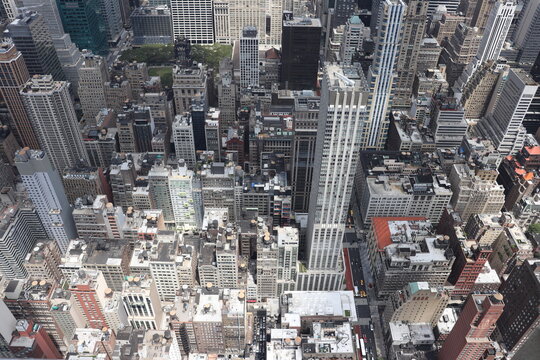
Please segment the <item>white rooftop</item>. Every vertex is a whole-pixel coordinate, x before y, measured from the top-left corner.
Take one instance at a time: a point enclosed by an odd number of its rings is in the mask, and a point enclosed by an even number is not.
[[[329,316],[346,317],[352,322],[357,321],[356,307],[354,301],[354,295],[352,291],[292,291],[283,293],[288,296],[288,313],[298,314],[302,316]]]

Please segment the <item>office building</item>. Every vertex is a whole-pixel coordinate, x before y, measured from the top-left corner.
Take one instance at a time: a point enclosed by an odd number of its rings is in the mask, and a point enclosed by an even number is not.
[[[78,125],[78,121],[69,90],[69,83],[61,81],[54,81],[51,75],[40,75],[32,78],[21,91],[22,98],[29,118],[31,120],[41,148],[46,152],[56,170],[60,172],[67,167],[73,167],[80,160],[87,160],[87,155],[82,140]]]
[[[513,45],[519,50],[518,63],[527,68],[531,68],[540,52],[540,3],[530,0],[522,3],[524,4],[519,16],[518,22],[511,38],[514,42]]]
[[[139,7],[134,10],[130,16],[134,37],[133,42],[138,45],[149,44],[173,44],[171,17],[171,12],[168,6],[164,5],[152,7],[148,6]]]
[[[116,143],[117,131],[114,127],[109,129],[103,128],[99,130],[95,128],[91,128],[86,134],[83,134],[83,143],[88,155],[88,160],[90,165],[95,167],[108,168],[113,157],[113,154],[116,150]]]
[[[375,39],[375,47],[382,50],[375,52],[373,63],[367,75],[372,98],[368,103],[368,116],[363,126],[361,143],[360,144],[361,149],[370,149],[379,150],[384,148],[386,140],[389,124],[389,118],[388,114],[392,103],[392,90],[395,86],[396,67],[401,41],[401,34],[404,14],[406,7],[401,0],[385,0],[380,3],[379,14],[379,25]]]
[[[213,7],[211,0],[170,0],[173,36],[173,38],[184,37],[188,39],[191,44],[205,44],[209,45],[214,43]]]
[[[133,193],[136,187],[136,172],[132,157],[126,156],[124,157],[118,156],[111,160],[109,175],[109,180],[113,197],[113,203],[117,206],[121,206],[124,211],[128,210],[128,208],[133,206]]]
[[[169,187],[169,181],[172,171],[171,167],[160,161],[154,164],[148,174],[149,194],[153,203],[157,209],[161,209],[165,223],[174,223],[174,218]]]
[[[118,42],[120,35],[123,30],[123,24],[121,12],[120,1],[114,1],[98,0],[99,8],[99,13],[103,18],[103,22],[105,26],[105,30],[108,42],[114,46]]]
[[[55,282],[43,279],[39,280],[27,279],[22,280],[13,280],[9,281],[4,291],[2,300],[16,319],[31,319],[37,323],[41,324],[51,338],[56,348],[65,351],[66,347],[63,341],[63,335],[61,330],[57,325],[54,317],[51,311],[52,299],[55,292],[56,286]]]
[[[113,76],[110,80],[104,83],[104,92],[106,104],[106,107],[118,113],[122,111],[127,102],[130,102],[132,99],[132,91],[131,84],[127,80],[126,76]]]
[[[490,338],[496,327],[496,323],[503,312],[505,305],[503,296],[499,293],[489,294],[480,294],[472,294],[466,302],[464,308],[452,330],[446,339],[438,354],[438,358],[442,360],[464,358],[477,359],[481,358],[486,350],[492,348],[491,340]]]
[[[23,7],[37,12],[42,16],[45,23],[50,34],[57,54],[65,76],[65,80],[70,81],[72,91],[76,96],[78,85],[78,78],[77,71],[82,62],[81,55],[75,44],[71,40],[70,35],[65,33],[58,8],[55,0],[22,0]]]
[[[220,124],[223,129],[227,129],[235,124],[237,117],[237,85],[234,80],[233,71],[233,65],[231,59],[224,59],[220,62],[219,69],[219,74],[217,80],[218,102],[220,119],[219,120]]]
[[[108,51],[107,38],[106,21],[105,16],[100,16],[101,4],[101,0],[58,0],[57,4],[60,14],[65,32],[70,34],[72,40],[80,50],[87,49],[98,55],[106,55]]]
[[[509,353],[508,356],[512,358],[530,339],[534,342],[534,334],[537,329],[540,322],[539,304],[540,304],[539,292],[540,286],[539,265],[538,260],[531,259],[516,267],[511,271],[507,279],[501,286],[499,291],[505,297],[505,308],[497,324],[505,346]]]
[[[90,328],[101,329],[109,326],[105,318],[103,307],[105,300],[105,295],[108,288],[104,278],[100,271],[82,270],[78,270],[68,281],[68,289],[74,298],[74,302],[79,309],[86,323]]]
[[[188,167],[191,168],[195,165],[196,159],[193,132],[193,128],[191,118],[189,115],[178,115],[176,116],[172,126],[172,134],[175,150],[176,158],[180,160],[183,159]]]
[[[4,75],[0,80],[0,93],[10,114],[11,123],[9,125],[20,145],[24,146],[28,146],[35,149],[39,148],[39,143],[29,118],[28,119],[20,93],[21,90],[29,79],[30,76],[22,54],[16,49],[14,44],[9,42],[2,42],[0,45],[0,70]]]
[[[63,357],[54,343],[46,330],[42,325],[31,320],[23,320],[25,319],[17,321],[9,346],[9,348],[13,354],[16,354],[16,357],[27,358],[34,358],[57,359]]]
[[[240,86],[244,88],[252,86],[257,87],[259,86],[259,44],[258,29],[252,26],[247,26],[242,31],[239,42],[240,60]]]
[[[491,140],[496,148],[501,154],[506,155],[512,154],[518,151],[523,147],[525,134],[525,130],[522,125],[523,120],[527,111],[538,88],[538,85],[527,72],[521,69],[511,69],[509,73],[508,78],[504,84],[495,106],[491,112],[483,119],[478,124],[478,130],[481,135]]]
[[[162,328],[162,323],[164,314],[162,311],[162,307],[155,281],[144,274],[140,276],[128,276],[123,284],[122,293],[122,299],[125,311],[126,311],[130,325],[136,329],[144,329],[149,330]]]
[[[218,0],[214,2],[214,18],[216,42],[224,44],[232,44],[240,39],[241,33],[245,26],[253,26],[258,29],[261,43],[266,44],[279,44],[281,39],[281,21],[282,17],[281,10],[281,2],[274,0]],[[262,29],[267,29],[267,20],[269,27],[269,35],[266,39],[266,30],[262,32]]]
[[[120,240],[123,236],[123,230],[125,223],[125,216],[120,206],[115,207],[112,203],[108,202],[106,195],[98,195],[93,197],[78,198],[74,205],[73,216],[78,235],[80,239],[90,240],[94,241],[101,240]]]
[[[146,84],[149,82],[150,78],[148,74],[148,68],[146,62],[141,62],[133,61],[123,65],[123,71],[131,87],[132,93],[132,98],[135,100],[139,99],[140,95],[144,92]]]
[[[62,179],[67,198],[70,204],[74,204],[77,199],[80,198],[95,197],[101,194],[106,194],[110,196],[110,190],[104,174],[103,169],[96,167],[92,167],[88,166],[84,163],[79,163],[74,167],[65,169],[62,174]]]
[[[432,328],[436,326],[448,302],[449,298],[448,292],[440,288],[431,287],[428,282],[411,282],[405,286],[405,288],[389,296],[384,312],[384,322],[429,323]]]
[[[392,105],[395,107],[409,108],[411,104],[411,99],[414,79],[417,72],[417,65],[419,58],[420,47],[424,36],[427,19],[428,2],[423,0],[408,1],[403,20],[403,28],[396,69],[397,73],[397,77],[395,81],[394,97]]]
[[[236,213],[237,208],[235,198],[235,169],[233,163],[227,163],[214,162],[211,164],[204,164],[200,174],[202,189],[202,197],[204,209],[217,208],[227,208],[227,216],[230,221],[234,221],[238,215]]]
[[[457,147],[462,143],[463,139],[466,134],[469,126],[465,120],[465,114],[463,109],[454,98],[449,98],[436,95],[432,100],[432,108],[430,125],[433,133],[436,148],[444,149]]]
[[[194,181],[195,181],[193,171],[187,169],[186,164],[181,162],[178,167],[178,169],[171,174],[168,179],[168,183],[174,221],[177,227],[195,227],[197,224],[197,219],[201,217],[200,211],[194,203],[193,196]]]
[[[320,113],[314,164],[313,179],[308,220],[307,236],[308,272],[298,274],[297,289],[306,290],[334,290],[340,288],[343,276],[342,265],[342,242],[348,206],[351,198],[353,184],[359,155],[361,136],[361,120],[366,117],[367,93],[365,79],[357,68],[344,68],[334,65],[329,65],[325,69],[320,105]],[[345,109],[349,109],[350,113],[345,116]]]
[[[14,204],[7,206],[3,206],[0,216],[0,228],[1,232],[0,243],[0,270],[6,279],[24,278],[29,275],[24,265],[26,256],[37,243],[48,240],[35,208],[26,207],[22,204]]]
[[[59,268],[62,254],[56,242],[48,239],[45,241],[36,243],[32,250],[28,252],[24,260],[24,266],[30,278],[37,279],[48,279],[55,280],[59,282],[63,279],[63,275]],[[41,233],[44,234],[44,228]]]
[[[332,27],[337,27],[341,25],[345,25],[349,18],[354,14],[357,9],[358,5],[356,0],[335,0],[333,16]]]
[[[152,151],[152,139],[155,129],[150,109],[139,105],[135,105],[130,102],[124,104],[122,111],[117,115],[117,127],[120,145],[120,150],[123,152],[134,152],[143,153]]]
[[[514,1],[504,0],[497,0],[489,15],[483,35],[482,40],[479,46],[478,53],[476,57],[480,64],[491,60],[495,62],[498,58],[501,50],[503,46],[510,28],[516,7]]]
[[[62,251],[66,250],[69,241],[76,238],[77,234],[72,215],[72,210],[67,199],[60,177],[54,169],[50,160],[45,152],[41,151],[23,149],[16,155],[15,162],[29,196],[34,205],[48,237],[55,240]]]
[[[300,92],[295,95],[293,115],[294,115],[294,129],[295,127],[293,142],[292,171],[291,170],[293,193],[293,211],[307,213],[309,208],[309,201],[312,181],[313,179],[313,168],[315,157],[315,153],[320,105],[320,97],[313,92]]]
[[[90,52],[85,52],[83,55],[83,62],[78,71],[79,83],[78,93],[84,118],[88,125],[95,125],[97,116],[101,110],[107,107],[104,91],[104,84],[109,77],[106,62],[101,56],[95,55]]]
[[[17,50],[21,52],[30,75],[52,75],[55,81],[60,81],[66,79],[63,71],[50,34],[43,18],[40,14],[31,11],[25,12],[17,17],[13,22],[8,25],[4,35],[12,40]]]
[[[317,76],[319,68],[320,46],[320,41],[322,28],[320,20],[315,18],[302,18],[298,17],[283,21],[282,38],[282,54],[281,59],[282,61],[280,79],[282,88],[294,90],[310,90],[315,88],[317,83]]]
[[[194,100],[203,100],[207,101],[207,74],[203,65],[187,67],[187,68],[175,65],[173,68],[173,92],[175,107],[175,114],[180,115],[189,110],[191,105]]]
[[[437,9],[440,5],[444,5],[449,13],[456,13],[460,4],[460,0],[427,0],[429,4],[428,5],[427,16],[429,17],[435,13]]]
[[[444,42],[444,48],[442,53],[440,62],[446,65],[447,80],[449,85],[453,86],[457,79],[462,75],[463,71],[469,63],[472,63],[476,56],[482,39],[481,33],[479,29],[475,27],[470,27],[463,23],[459,23],[454,33],[448,41]]]
[[[195,336],[198,351],[203,353],[210,352],[219,352],[225,350],[224,341],[222,311],[223,304],[219,298],[219,293],[213,291],[213,289],[207,292],[203,289],[196,307],[193,318],[193,329]]]
[[[373,217],[371,230],[368,236],[368,252],[371,268],[376,279],[375,284],[378,296],[389,296],[402,289],[411,282],[428,282],[431,287],[440,287],[444,285],[450,273],[454,259],[452,252],[449,248],[449,241],[441,235],[434,235],[430,221],[422,217]]]
[[[357,53],[363,51],[363,44],[365,33],[365,26],[361,20],[358,16],[351,16],[347,21],[344,28],[343,34],[343,38],[340,45],[340,58],[342,63],[346,65],[351,65],[353,57]]]

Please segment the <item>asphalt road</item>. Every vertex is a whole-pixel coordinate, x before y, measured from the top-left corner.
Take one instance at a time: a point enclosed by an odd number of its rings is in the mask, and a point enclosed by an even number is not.
[[[366,287],[368,285],[364,278],[364,274],[360,254],[360,248],[350,247],[348,251],[350,261],[350,265],[354,286],[357,286],[360,292],[368,293]],[[375,338],[373,332],[368,325],[361,325],[361,335],[364,339],[367,352],[375,354]],[[371,321],[371,316],[368,297],[362,297],[364,304],[356,304],[357,315],[359,319],[366,319]],[[351,243],[358,241],[355,233],[345,233],[345,241]]]

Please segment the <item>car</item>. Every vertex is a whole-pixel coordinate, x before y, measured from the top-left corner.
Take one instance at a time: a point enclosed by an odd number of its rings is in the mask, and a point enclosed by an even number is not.
[[[366,297],[367,295],[365,291],[363,290],[360,291],[360,296],[362,297]]]
[[[362,278],[360,281],[360,285],[364,286],[362,285],[364,285],[364,281]]]

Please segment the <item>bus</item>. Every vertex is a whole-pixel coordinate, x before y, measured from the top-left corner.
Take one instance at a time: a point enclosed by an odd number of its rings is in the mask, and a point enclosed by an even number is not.
[[[362,358],[363,360],[367,359],[367,355],[365,347],[364,339],[362,338],[360,338],[360,343]]]

